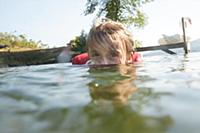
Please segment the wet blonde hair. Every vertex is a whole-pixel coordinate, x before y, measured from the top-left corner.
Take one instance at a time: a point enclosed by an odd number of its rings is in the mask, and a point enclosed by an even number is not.
[[[87,42],[88,52],[91,59],[97,54],[103,54],[110,53],[110,56],[115,56],[119,57],[119,63],[122,64],[127,64],[127,61],[131,59],[131,54],[133,50],[134,41],[133,40],[131,33],[125,29],[125,28],[121,23],[109,20],[105,20],[100,23],[94,24],[90,31],[88,35]]]

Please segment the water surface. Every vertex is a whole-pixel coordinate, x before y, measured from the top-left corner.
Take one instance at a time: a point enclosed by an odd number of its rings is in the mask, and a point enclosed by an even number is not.
[[[128,67],[122,67],[90,68],[86,66],[73,66],[70,64],[59,64],[19,67],[5,68],[0,68],[0,132],[5,133],[62,133],[66,132],[73,133],[129,133],[138,132],[158,133],[162,132],[171,133],[199,133],[200,113],[200,57],[199,59],[200,52],[192,53],[187,56],[181,55],[164,55],[145,57],[143,63],[138,63]]]

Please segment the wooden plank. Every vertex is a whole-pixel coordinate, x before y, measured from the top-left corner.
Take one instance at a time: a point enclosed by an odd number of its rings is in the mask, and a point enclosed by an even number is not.
[[[176,54],[176,53],[168,49],[163,49],[161,50],[169,54]]]
[[[184,48],[185,45],[184,42],[180,42],[180,43],[169,44],[163,45],[154,46],[142,47],[136,48],[136,51],[140,52],[144,51],[148,51],[161,50],[165,51],[166,50],[178,48]]]

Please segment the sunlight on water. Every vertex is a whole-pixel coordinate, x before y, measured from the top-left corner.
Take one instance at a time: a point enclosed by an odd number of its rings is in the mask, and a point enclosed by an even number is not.
[[[189,132],[198,133],[200,129],[199,127],[200,119],[200,87],[200,62],[199,53],[192,53],[187,56],[181,55],[164,55],[156,55],[144,58],[144,62],[135,64],[130,66],[114,66],[101,68],[84,66],[73,66],[70,64],[58,64],[34,66],[6,68],[0,68],[0,132],[5,133],[52,133],[56,132],[60,133],[64,132],[75,133],[124,133],[141,132],[156,133],[165,132],[169,133],[180,132]]]

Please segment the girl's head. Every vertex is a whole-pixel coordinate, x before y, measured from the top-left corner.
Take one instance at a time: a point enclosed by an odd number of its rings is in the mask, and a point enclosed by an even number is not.
[[[132,62],[131,54],[133,50],[133,44],[134,44],[132,36],[125,28],[121,23],[108,20],[109,21],[104,21],[99,24],[95,24],[91,29],[88,36],[87,41],[88,50],[90,58],[93,63],[97,65],[106,64],[126,64]]]

